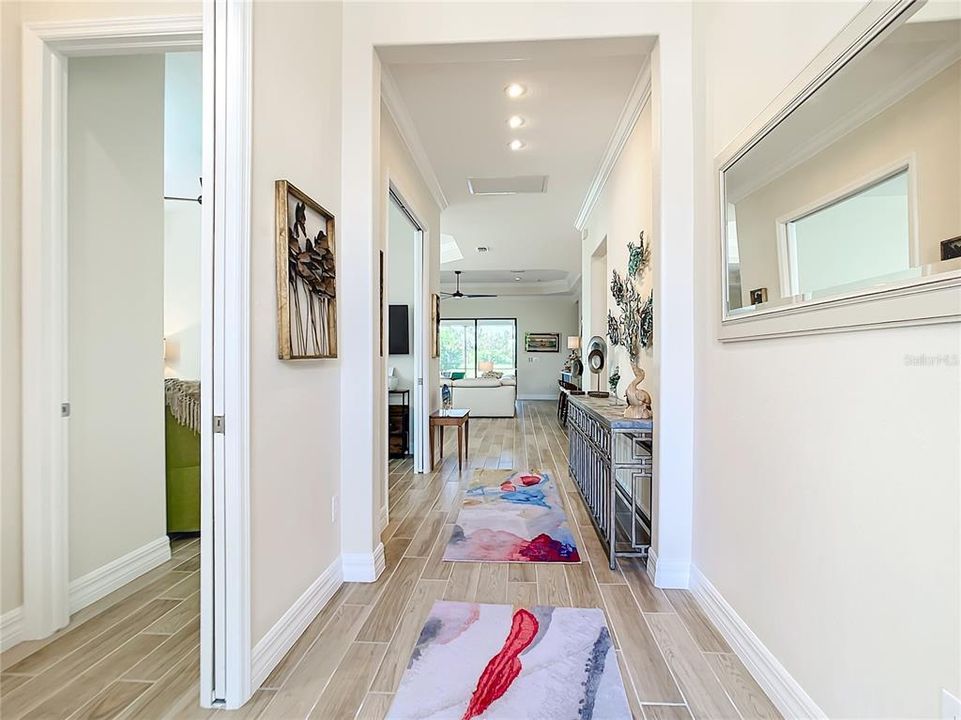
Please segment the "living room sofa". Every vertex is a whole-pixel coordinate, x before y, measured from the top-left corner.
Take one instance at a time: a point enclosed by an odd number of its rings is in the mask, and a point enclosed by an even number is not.
[[[469,409],[472,417],[510,418],[515,416],[516,388],[516,379],[510,375],[500,378],[470,378],[455,380],[442,378],[440,383],[452,385],[452,407]]]

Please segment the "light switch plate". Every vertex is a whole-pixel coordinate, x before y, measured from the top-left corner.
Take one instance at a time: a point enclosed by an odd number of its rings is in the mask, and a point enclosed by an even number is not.
[[[961,720],[961,699],[954,696],[946,690],[942,688],[941,711],[941,716],[942,720]]]

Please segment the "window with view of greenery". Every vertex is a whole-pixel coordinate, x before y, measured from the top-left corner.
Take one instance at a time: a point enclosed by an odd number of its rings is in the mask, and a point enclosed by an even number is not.
[[[516,319],[442,319],[440,326],[440,368],[443,375],[452,372],[464,372],[466,377],[476,377],[478,364],[488,361],[492,362],[496,371],[504,373],[514,373],[516,368]]]

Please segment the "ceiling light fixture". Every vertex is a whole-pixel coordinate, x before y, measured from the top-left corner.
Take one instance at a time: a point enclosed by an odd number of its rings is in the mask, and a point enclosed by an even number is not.
[[[506,94],[511,98],[515,99],[522,96],[527,92],[526,87],[518,83],[510,83],[505,89]]]
[[[513,139],[509,144],[510,149],[513,151],[519,151],[525,147],[525,143],[518,139]]]
[[[516,129],[521,127],[526,124],[524,118],[518,115],[514,115],[509,118],[508,122],[509,128]]]
[[[489,251],[489,247],[487,246],[478,246],[475,250],[479,253],[485,253]]]
[[[514,279],[516,281],[520,281],[523,279],[519,276],[515,276]]]

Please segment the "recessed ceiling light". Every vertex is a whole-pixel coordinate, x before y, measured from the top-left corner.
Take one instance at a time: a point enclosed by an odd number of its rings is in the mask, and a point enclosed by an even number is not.
[[[518,115],[514,115],[509,118],[508,123],[509,127],[513,129],[519,128],[523,126],[525,122],[524,118]]]
[[[513,139],[509,144],[510,149],[514,151],[519,151],[525,147],[525,143],[518,139]]]
[[[505,89],[506,94],[511,98],[517,98],[523,96],[526,92],[526,87],[518,83],[510,83]]]
[[[485,246],[478,246],[475,250],[479,253],[485,253],[489,251],[489,247]]]
[[[514,279],[516,281],[521,281],[522,278],[519,276],[515,276]]]

